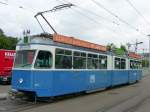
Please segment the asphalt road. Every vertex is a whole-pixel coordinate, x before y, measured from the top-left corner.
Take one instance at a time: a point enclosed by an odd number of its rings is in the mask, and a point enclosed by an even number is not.
[[[11,86],[9,85],[0,85],[0,94],[7,93],[8,93],[8,92],[11,88]]]
[[[142,80],[138,83],[135,84],[118,87],[111,89],[99,92],[91,93],[92,94],[80,95],[78,96],[65,99],[51,103],[48,103],[44,105],[40,106],[36,106],[36,107],[24,110],[21,112],[150,112],[150,75],[149,71],[145,71],[147,72],[144,72],[144,76]],[[0,93],[5,91],[6,93],[10,88],[10,86],[0,86]]]

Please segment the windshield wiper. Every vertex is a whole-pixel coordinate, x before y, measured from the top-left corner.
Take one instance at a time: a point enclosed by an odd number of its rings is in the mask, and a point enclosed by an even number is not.
[[[30,65],[32,64],[28,63],[23,65],[20,67],[24,67]]]

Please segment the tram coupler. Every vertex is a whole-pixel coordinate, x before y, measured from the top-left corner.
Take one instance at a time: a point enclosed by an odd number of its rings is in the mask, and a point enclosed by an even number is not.
[[[24,93],[13,89],[10,91],[9,92],[9,98],[13,100],[17,98],[22,98],[26,95]]]

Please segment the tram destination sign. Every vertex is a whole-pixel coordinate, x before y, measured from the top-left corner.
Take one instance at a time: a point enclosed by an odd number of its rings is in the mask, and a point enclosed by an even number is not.
[[[25,46],[20,46],[19,49],[24,50],[29,50],[30,49],[30,45],[23,45]]]

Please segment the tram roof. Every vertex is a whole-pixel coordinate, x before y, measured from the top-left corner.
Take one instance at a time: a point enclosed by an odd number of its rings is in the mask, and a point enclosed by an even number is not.
[[[49,34],[38,34],[40,35],[36,35],[30,36],[30,39],[28,44],[23,42],[23,40],[21,41],[17,44],[18,46],[35,44],[46,45],[60,47],[72,49],[81,50],[86,51],[99,53],[104,54],[113,55],[119,57],[129,57],[133,59],[140,59],[141,57],[141,56],[135,53],[131,52],[128,54],[122,55],[124,56],[119,56],[112,52],[105,50],[104,46],[100,45],[100,47],[102,46],[103,48],[102,50],[94,49],[81,46],[80,45],[81,43],[78,42],[77,44],[79,43],[79,45],[76,45],[69,43],[71,42],[66,42],[66,39],[65,41],[60,39],[61,37],[64,38],[72,38],[74,37],[69,37],[61,35],[53,34],[55,35]],[[79,38],[78,40],[80,41]],[[68,41],[70,41],[69,39]],[[86,42],[85,40],[84,42]]]
[[[90,48],[82,47],[83,46],[74,45],[67,43],[61,42],[56,40],[56,37],[54,41],[53,37],[54,39],[54,35],[50,34],[39,34],[41,35],[36,35],[30,36],[30,38],[29,43],[24,43],[23,40],[21,41],[16,45],[20,46],[25,45],[29,44],[27,45],[31,44],[29,45],[34,44],[46,45],[53,46],[67,48],[81,50],[92,52],[98,52],[102,54],[111,54],[111,52],[106,51],[108,50],[103,50],[103,51]]]

